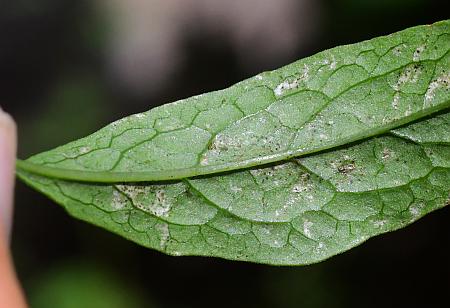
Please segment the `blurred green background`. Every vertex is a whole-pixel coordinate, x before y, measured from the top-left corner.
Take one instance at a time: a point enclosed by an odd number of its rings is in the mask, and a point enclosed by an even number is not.
[[[296,0],[242,0],[238,1],[162,0],[18,0],[12,1],[2,0],[0,4],[0,105],[15,117],[19,128],[19,157],[24,158],[86,135],[121,117],[178,99],[225,87],[262,71],[272,69],[327,48],[371,38],[420,24],[425,24],[448,18],[447,1],[403,0],[334,1]],[[198,257],[171,257],[146,249],[103,230],[71,218],[56,204],[18,182],[17,188],[12,247],[18,274],[32,307],[106,307],[110,308],[157,307],[315,307],[437,307],[446,301],[450,289],[449,208],[433,213],[406,229],[370,240],[360,247],[321,263],[306,267],[283,268]]]

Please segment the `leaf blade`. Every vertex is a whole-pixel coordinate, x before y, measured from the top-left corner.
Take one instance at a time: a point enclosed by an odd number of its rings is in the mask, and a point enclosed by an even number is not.
[[[430,26],[419,26],[390,35],[351,45],[341,46],[299,61],[278,70],[261,74],[229,88],[169,104],[117,121],[88,137],[31,158],[26,162],[18,161],[18,167],[38,174],[72,180],[99,182],[172,180],[251,167],[313,153],[377,135],[450,106],[448,87],[450,59],[450,21],[443,21]]]
[[[399,129],[391,134],[367,140],[352,146],[294,160],[272,166],[232,172],[228,174],[167,183],[150,183],[98,184],[65,181],[40,177],[19,171],[19,176],[29,184],[64,206],[71,215],[100,226],[140,244],[173,255],[199,255],[276,265],[303,265],[319,262],[362,243],[371,237],[407,226],[423,216],[448,204],[450,188],[450,145],[435,140],[431,144],[428,137],[442,136],[442,140],[449,139],[450,112]],[[417,126],[434,127],[426,133],[416,130]],[[266,199],[257,196],[257,191],[263,191]],[[435,151],[439,147],[444,147],[444,151]],[[396,136],[400,131],[403,136]]]

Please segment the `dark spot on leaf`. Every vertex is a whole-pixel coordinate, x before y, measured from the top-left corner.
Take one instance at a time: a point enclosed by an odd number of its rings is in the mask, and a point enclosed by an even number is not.
[[[339,173],[344,174],[348,174],[352,172],[356,167],[355,165],[355,161],[353,160],[347,160],[343,162],[337,167]]]

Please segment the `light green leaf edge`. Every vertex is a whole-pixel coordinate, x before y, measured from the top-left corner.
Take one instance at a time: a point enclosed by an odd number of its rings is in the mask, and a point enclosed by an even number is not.
[[[70,180],[96,182],[131,182],[179,179],[257,166],[329,149],[380,134],[450,106],[448,90],[450,75],[450,20],[431,25],[414,27],[386,36],[355,44],[337,47],[317,54],[274,71],[263,73],[224,90],[213,92],[172,103],[116,121],[92,135],[17,163],[18,169],[45,176]]]
[[[318,262],[356,246],[376,235],[402,228],[430,212],[448,205],[450,196],[450,112],[393,131],[389,134],[367,140],[351,146],[268,166],[218,175],[165,183],[138,183],[104,184],[73,182],[43,177],[18,170],[18,176],[27,183],[62,205],[73,216],[107,229],[144,246],[173,255],[198,255],[277,265],[303,265]]]

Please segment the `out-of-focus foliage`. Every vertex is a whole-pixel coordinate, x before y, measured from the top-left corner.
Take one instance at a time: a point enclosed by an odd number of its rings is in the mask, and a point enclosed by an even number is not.
[[[147,307],[149,308],[156,307],[145,300],[134,284],[129,284],[127,277],[117,277],[113,271],[101,265],[79,262],[68,262],[51,269],[35,280],[31,288],[32,291],[29,298],[30,306],[34,308],[47,308],[51,307],[66,308],[138,308]]]

